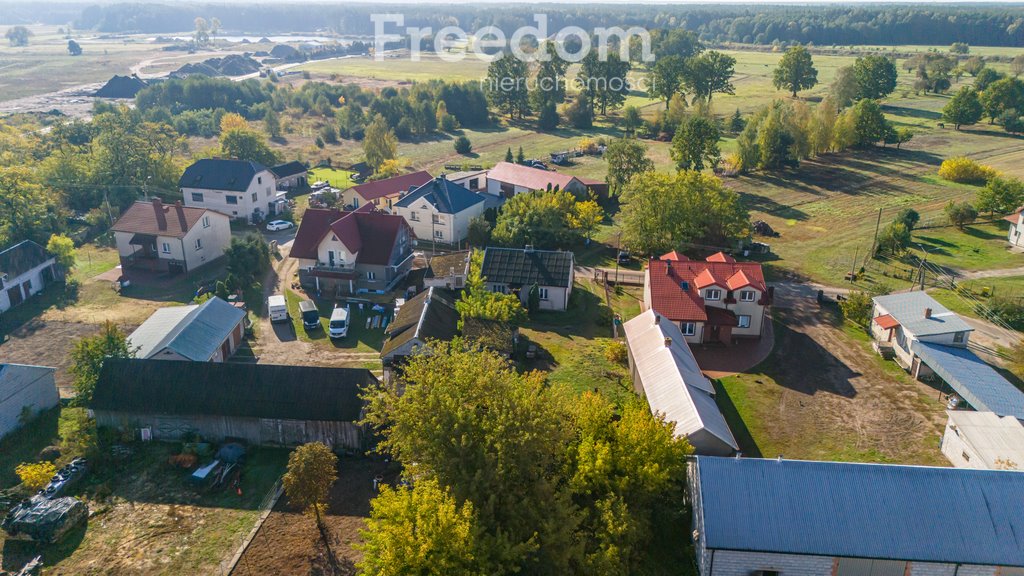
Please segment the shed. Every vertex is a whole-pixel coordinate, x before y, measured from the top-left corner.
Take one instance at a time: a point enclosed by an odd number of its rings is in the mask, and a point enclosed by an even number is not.
[[[194,432],[209,440],[236,438],[255,444],[291,446],[319,440],[335,448],[365,449],[366,436],[358,422],[362,416],[361,390],[378,382],[367,369],[228,363],[165,361],[138,359],[109,359],[104,362],[91,405],[98,425],[127,430],[149,429],[155,440],[175,440]]]
[[[39,366],[15,364],[0,364],[0,438],[21,426],[23,422],[23,411],[28,410],[33,417],[40,412],[54,407],[60,401],[54,378],[55,368]]]
[[[941,446],[943,453],[954,466],[963,468],[1024,471],[1024,425],[1018,420],[1010,416],[1001,417],[991,412],[982,412],[963,410],[950,410]]]
[[[1024,421],[1024,392],[1022,392],[967,348],[948,346],[921,341],[915,341],[912,346],[913,352],[933,371],[973,408],[980,411],[989,411],[1001,416],[1011,416]]]

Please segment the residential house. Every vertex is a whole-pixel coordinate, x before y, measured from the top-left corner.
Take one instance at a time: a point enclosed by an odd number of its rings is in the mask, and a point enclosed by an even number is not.
[[[1011,246],[1020,247],[1024,247],[1024,205],[1005,218],[1010,224],[1008,231],[1008,241]]]
[[[401,363],[403,359],[422,349],[428,340],[449,341],[458,334],[459,314],[454,306],[458,298],[457,293],[441,288],[429,287],[404,303],[385,330],[386,337],[381,350],[381,358],[386,370]]]
[[[582,195],[587,193],[587,186],[576,177],[560,173],[508,162],[500,162],[487,172],[486,180],[487,194],[509,198],[521,193],[537,190],[547,190],[556,189],[565,190]]]
[[[460,251],[452,253],[430,256],[424,276],[424,287],[438,287],[453,290],[459,290],[465,287],[469,272],[471,251]]]
[[[381,293],[389,291],[409,273],[413,258],[412,246],[414,235],[404,217],[371,211],[372,206],[367,205],[357,211],[347,212],[331,209],[309,209],[305,212],[289,255],[299,260],[299,280],[305,288],[338,295],[372,292]]]
[[[940,304],[923,291],[913,291],[872,298],[874,303],[871,327],[871,332],[875,340],[892,346],[897,362],[906,369],[910,369],[915,377],[919,377],[920,361],[911,349],[914,341],[922,341],[951,346],[966,348],[970,333],[974,329],[957,315]]]
[[[144,359],[181,360],[204,362],[223,362],[230,358],[243,342],[245,311],[217,297],[213,297],[202,304],[159,308],[128,337],[129,346],[136,350],[135,357]]]
[[[391,213],[393,204],[411,190],[432,180],[432,176],[427,171],[419,171],[390,178],[364,183],[345,190],[342,195],[344,206],[351,209],[357,209],[371,204],[378,209]]]
[[[468,234],[469,224],[472,219],[483,215],[485,206],[483,197],[442,177],[438,177],[413,189],[392,205],[391,212],[405,218],[418,238],[425,239],[429,238],[435,242],[454,244],[463,242]]]
[[[285,192],[278,192],[275,174],[263,165],[252,161],[214,158],[198,160],[185,170],[179,181],[179,186],[186,206],[211,209],[238,219],[254,222],[259,222],[274,214],[277,201],[285,198]]]
[[[0,438],[17,429],[26,421],[26,417],[33,418],[41,412],[56,406],[60,400],[54,377],[55,368],[39,366],[4,363],[0,363]]]
[[[537,286],[540,310],[563,311],[567,308],[574,284],[574,254],[568,251],[537,250],[528,245],[525,249],[499,248],[489,247],[485,250],[481,271],[489,291],[518,294],[524,306],[529,306],[529,294],[533,286]]]
[[[473,192],[481,193],[487,191],[487,170],[472,170],[468,171],[451,172],[443,175],[444,178],[456,184],[460,185]]]
[[[643,310],[652,309],[678,325],[688,343],[729,343],[738,338],[760,338],[764,327],[767,307],[771,304],[771,292],[765,282],[761,265],[755,262],[738,262],[733,258],[720,252],[702,260],[690,260],[685,256],[673,251],[649,262],[645,272]]]
[[[55,258],[42,246],[32,240],[24,240],[0,252],[0,314],[24,302],[44,289],[46,285],[58,279],[62,273],[55,264]]]
[[[277,165],[270,169],[276,180],[276,186],[278,190],[284,190],[303,189],[308,188],[308,168],[303,162],[296,161],[286,163]]]
[[[158,197],[149,202],[138,201],[131,205],[112,227],[122,267],[125,271],[134,267],[145,270],[172,273],[187,273],[222,258],[225,250],[230,244],[231,234],[229,217],[212,209],[182,206],[180,202],[172,206],[164,205]]]
[[[648,310],[623,324],[628,352],[629,365],[635,391],[646,399],[652,413],[660,413],[670,422],[675,423],[675,436],[686,438],[698,454],[729,455],[739,448],[724,417],[716,405],[714,387],[702,373],[679,327],[653,310]]]
[[[1024,423],[1011,416],[999,416],[991,412],[983,412],[959,410],[949,410],[947,423],[941,443],[942,452],[956,468],[1024,471]]]
[[[94,412],[97,425],[163,441],[176,441],[194,434],[213,442],[229,438],[258,445],[295,446],[311,442],[322,442],[336,450],[364,451],[368,448],[368,434],[359,423],[363,415],[362,391],[378,382],[370,371],[362,368],[343,368],[245,363],[181,362],[146,359],[108,359],[103,363],[90,407]]]
[[[1021,513],[1024,475],[1017,472],[871,464],[696,456],[689,465],[688,481],[693,519],[691,527],[699,576],[746,576],[750,575],[813,576],[1019,576],[1024,574],[1024,517]]]

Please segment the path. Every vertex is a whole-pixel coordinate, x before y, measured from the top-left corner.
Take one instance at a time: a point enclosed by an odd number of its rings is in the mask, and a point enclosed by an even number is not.
[[[971,280],[987,278],[1012,277],[1015,276],[1024,276],[1024,265],[1018,267],[1012,268],[990,270],[968,271],[957,270],[956,273],[961,280]]]

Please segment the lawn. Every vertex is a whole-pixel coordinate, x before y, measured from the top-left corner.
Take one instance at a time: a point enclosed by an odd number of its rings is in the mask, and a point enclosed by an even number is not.
[[[384,327],[367,328],[367,319],[376,316],[391,319],[391,309],[389,305],[385,314],[371,312],[372,303],[364,302],[364,309],[360,310],[359,304],[356,300],[349,303],[351,319],[348,335],[341,339],[330,339],[327,332],[330,317],[336,301],[329,299],[314,299],[320,314],[321,329],[307,331],[303,325],[298,306],[303,297],[294,291],[286,289],[285,294],[295,333],[300,340],[311,342],[344,352],[379,352],[384,343]],[[340,306],[345,302],[338,302]]]
[[[960,281],[957,285],[958,289],[956,293],[952,290],[945,288],[933,288],[928,290],[930,295],[949,309],[959,314],[975,317],[981,316],[976,308],[977,304],[987,305],[992,298],[1007,299],[1020,303],[1024,301],[1024,275],[1014,277],[999,277]]]
[[[320,181],[326,182],[333,187],[343,190],[345,190],[357,184],[350,179],[354,172],[337,168],[325,167],[317,167],[310,170],[309,180],[311,184]]]
[[[927,252],[928,262],[948,268],[960,270],[984,270],[1010,268],[1021,266],[1024,262],[1020,255],[1009,251],[1006,240],[1008,223],[1001,221],[968,225],[963,231],[951,226],[939,228],[918,230],[914,233],[912,249],[916,249],[919,255],[922,248]]]

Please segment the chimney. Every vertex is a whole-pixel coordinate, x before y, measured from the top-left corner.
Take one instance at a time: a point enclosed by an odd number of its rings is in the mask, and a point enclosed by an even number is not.
[[[654,314],[654,325],[659,325],[660,323],[660,315],[656,314]]]
[[[162,202],[160,198],[154,196],[152,203],[154,210],[157,223],[158,229],[162,231],[167,229],[167,223],[166,216]]]
[[[175,204],[175,208],[180,226],[182,232],[187,232],[188,230],[187,223],[182,203],[179,199]]]
[[[924,312],[924,317],[929,320],[932,316],[932,310],[929,306],[929,308],[926,308]]]
[[[666,348],[670,348],[672,344],[672,339],[669,337],[665,337],[664,342]]]

